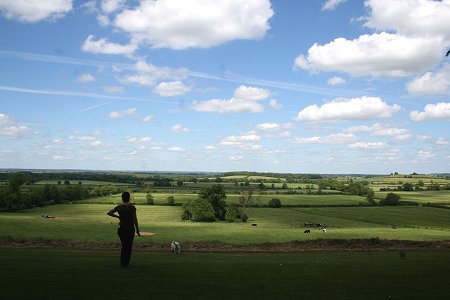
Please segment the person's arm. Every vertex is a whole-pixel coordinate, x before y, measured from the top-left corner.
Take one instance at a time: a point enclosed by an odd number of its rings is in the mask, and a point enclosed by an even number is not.
[[[134,211],[133,215],[135,228],[136,230],[137,235],[140,236],[140,234],[138,222],[136,211]]]
[[[108,214],[106,215],[112,216],[110,217],[114,217],[120,219],[120,216],[113,213],[117,212],[117,207],[115,207],[106,213]]]

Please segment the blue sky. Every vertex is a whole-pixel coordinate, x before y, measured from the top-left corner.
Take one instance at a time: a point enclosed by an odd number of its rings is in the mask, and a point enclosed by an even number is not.
[[[102,170],[171,171],[242,171],[309,173],[429,173],[450,171],[450,57],[444,56],[450,47],[450,1],[412,0],[323,0],[286,1],[250,0],[208,1],[158,0],[136,1],[114,0],[79,1],[64,0],[20,1],[0,0],[0,168],[98,169]]]

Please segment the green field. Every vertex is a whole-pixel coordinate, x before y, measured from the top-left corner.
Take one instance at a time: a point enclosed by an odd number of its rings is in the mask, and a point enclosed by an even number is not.
[[[192,242],[236,244],[282,243],[315,239],[367,239],[374,238],[394,240],[413,240],[417,241],[450,240],[450,210],[425,207],[327,207],[297,208],[254,208],[248,211],[249,217],[248,223],[199,223],[181,220],[182,208],[178,206],[157,206],[137,205],[141,231],[155,232],[155,235],[137,239],[137,243],[167,243],[173,240]],[[105,214],[114,205],[96,204],[62,204],[10,213],[0,213],[1,236],[8,236],[16,238],[45,238],[60,239],[78,242],[112,242],[117,240],[116,233],[117,220]],[[314,229],[310,235],[304,235],[302,225],[305,221],[325,224],[329,230],[325,233]],[[54,215],[56,219],[46,219],[41,217],[42,214]],[[393,223],[398,229],[390,228]],[[257,224],[256,228],[250,224]]]
[[[286,194],[264,194],[260,196],[260,201],[255,204],[258,206],[267,206],[268,202],[273,198],[279,198],[283,206],[335,206],[342,205],[346,206],[353,205],[359,205],[359,203],[366,203],[365,197],[350,195],[344,195],[324,194],[320,195],[310,194],[284,195]],[[198,198],[198,193],[172,193],[159,192],[150,194],[154,197],[154,205],[167,205],[167,197],[172,196],[174,197],[177,204],[185,204]],[[102,204],[109,204],[120,203],[121,199],[119,194],[110,196],[88,199],[79,201],[79,203]],[[146,193],[132,193],[132,202],[136,204],[147,204]],[[237,204],[241,195],[228,193],[226,203],[233,204]]]
[[[133,251],[131,266],[127,269],[120,269],[118,262],[118,250],[26,249],[0,249],[0,290],[7,299],[189,299],[313,299],[317,300],[364,299],[428,299],[439,300],[447,299],[450,292],[448,267],[450,263],[450,251],[428,252],[418,251],[360,252],[308,252],[286,253],[226,253],[184,252],[178,257],[167,252],[138,250]]]
[[[408,191],[410,192],[395,191],[395,193],[401,196],[401,201],[410,201],[418,203],[449,204],[450,204],[450,191]],[[376,198],[385,198],[388,192],[376,192]]]

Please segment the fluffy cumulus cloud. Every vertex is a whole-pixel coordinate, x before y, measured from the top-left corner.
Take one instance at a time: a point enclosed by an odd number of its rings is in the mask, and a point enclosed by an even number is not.
[[[248,148],[254,145],[252,144],[261,140],[261,136],[256,133],[257,132],[252,131],[250,132],[239,135],[234,135],[223,138],[219,141],[218,146],[227,147],[235,147],[240,148],[244,147]]]
[[[137,48],[137,46],[133,44],[123,45],[115,43],[109,42],[106,38],[102,38],[95,40],[95,35],[89,35],[84,42],[81,48],[83,51],[92,53],[97,54],[110,54],[115,55],[119,54],[124,55],[131,55]]]
[[[122,8],[125,3],[125,0],[102,0],[100,5],[103,13],[110,14]]]
[[[336,7],[346,2],[348,0],[328,0],[323,4],[322,9],[323,10],[332,10],[336,9]]]
[[[209,112],[222,114],[227,113],[247,112],[256,113],[264,111],[264,107],[258,101],[264,100],[271,96],[269,91],[265,89],[241,85],[241,86],[236,89],[233,96],[229,99],[214,99],[202,102],[198,102],[194,101],[192,105],[193,109],[200,112]]]
[[[120,82],[127,83],[136,84],[144,86],[151,86],[155,85],[157,81],[162,80],[173,80],[177,81],[185,79],[187,76],[188,70],[184,68],[175,69],[167,67],[158,67],[148,63],[143,60],[138,60],[134,67],[135,73],[120,78]],[[168,94],[170,89],[172,88],[172,92],[178,87],[178,92],[183,89],[181,85],[172,83],[166,84],[159,88],[164,93]],[[185,90],[188,87],[184,87]]]
[[[307,55],[301,54],[295,60],[294,67],[314,72],[324,71],[328,72],[333,71],[344,72],[354,76],[393,77],[400,77],[420,74],[434,67],[442,60],[443,54],[450,41],[450,17],[450,0],[439,1],[425,0],[366,0],[365,5],[369,15],[359,19],[365,21],[364,26],[377,31],[376,33],[362,35],[358,38],[352,40],[340,37],[324,45],[315,44],[310,47]],[[325,3],[324,7],[334,8],[341,1],[331,0]]]
[[[26,126],[17,124],[16,120],[11,116],[4,114],[0,113],[0,136],[3,137],[22,137],[30,133],[30,129]]]
[[[118,28],[129,33],[134,41],[147,44],[155,48],[161,48],[184,49],[194,47],[204,48],[219,45],[237,39],[262,39],[270,28],[269,20],[274,14],[269,0],[249,0],[244,3],[240,0],[230,0],[226,1],[216,0],[209,1],[195,0],[188,1],[180,0],[143,0],[136,6],[125,9],[115,16],[114,25]]]
[[[311,105],[305,108],[299,112],[296,118],[297,121],[314,122],[333,122],[349,120],[367,120],[381,118],[387,118],[399,110],[400,106],[396,104],[390,106],[381,99],[377,97],[365,97],[346,99],[341,98],[335,99],[330,102],[326,103],[321,106]]]
[[[191,88],[185,85],[183,82],[179,81],[173,81],[169,82],[161,82],[154,88],[154,92],[158,94],[163,97],[166,97],[177,96],[185,94],[191,91]]]
[[[62,17],[72,9],[72,0],[30,0],[26,1],[8,0],[2,0],[0,3],[0,11],[7,19],[15,19],[24,22],[31,22],[29,23],[38,22],[47,19],[53,20]]]
[[[398,0],[394,1],[388,0],[366,0],[365,5],[371,12],[366,21],[365,26],[379,30],[394,30],[399,33],[404,35],[439,36],[448,40],[450,39],[450,17],[450,0],[437,1],[431,0]],[[439,51],[442,49],[436,49]]]
[[[117,119],[132,115],[136,113],[136,108],[130,108],[123,111],[116,111],[110,112],[109,117],[111,119]]]
[[[450,120],[450,102],[444,103],[446,102],[440,102],[442,103],[431,104],[427,104],[422,112],[416,111],[411,112],[410,115],[410,119],[414,121],[423,121],[433,119]]]
[[[444,67],[434,72],[427,72],[421,76],[413,80],[406,86],[409,93],[413,95],[432,95],[443,94],[450,95],[450,65],[445,65]]]
[[[354,40],[350,40],[343,38],[337,38],[333,41],[324,45],[320,45],[316,43],[308,50],[308,56],[301,55],[296,58],[295,63],[296,68],[308,70],[311,72],[325,71],[332,72],[330,71],[344,72],[354,76],[364,76],[369,75],[375,77],[397,77],[408,76],[423,72],[438,62],[442,56],[440,51],[436,51],[436,49],[442,49],[443,45],[442,39],[434,37],[409,37],[396,34],[382,32],[369,35],[365,34]]]

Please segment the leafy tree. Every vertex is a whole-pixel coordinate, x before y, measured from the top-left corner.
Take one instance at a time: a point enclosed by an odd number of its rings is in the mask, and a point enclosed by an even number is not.
[[[393,193],[388,193],[385,198],[385,199],[380,200],[380,205],[391,206],[397,206],[400,204],[400,200],[401,196],[397,194]]]
[[[253,206],[255,203],[260,201],[260,195],[256,193],[255,189],[253,186],[249,185],[239,198],[239,204],[241,208],[243,213],[245,213],[247,208]]]
[[[212,206],[208,201],[204,199],[198,198],[191,203],[185,208],[185,212],[183,216],[187,215],[188,217],[189,215],[191,220],[201,222],[210,222],[215,221],[215,212]]]
[[[224,189],[222,185],[217,184],[209,187],[203,188],[199,193],[199,198],[205,200],[210,203],[214,211],[215,217],[220,220],[225,220],[226,194]]]
[[[146,200],[148,205],[154,205],[154,196],[153,198],[152,194],[148,193],[146,195]]]
[[[367,194],[366,200],[367,198],[368,203],[373,204],[371,205],[375,204],[375,197],[374,199],[375,194],[373,190],[371,189],[370,189]]]
[[[409,182],[407,182],[403,184],[402,189],[404,191],[413,191],[414,189],[413,184]]]
[[[174,206],[175,204],[175,200],[174,196],[169,196],[167,197],[168,205],[170,206]]]
[[[282,188],[283,189],[287,189],[288,187],[287,183],[283,183]]]
[[[281,200],[278,198],[273,198],[268,202],[268,206],[273,208],[277,208],[281,207]]]

